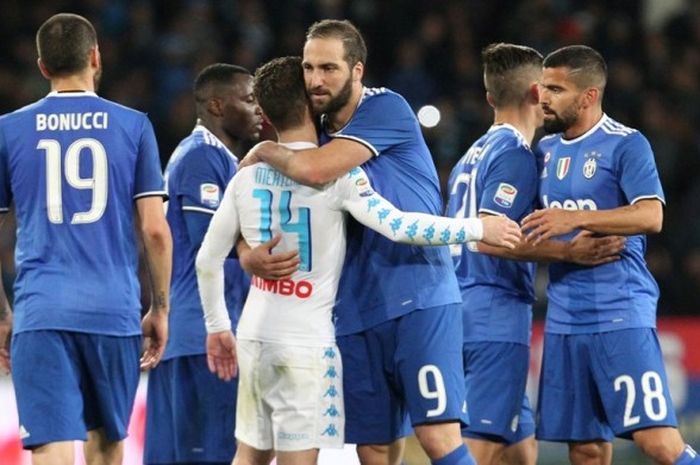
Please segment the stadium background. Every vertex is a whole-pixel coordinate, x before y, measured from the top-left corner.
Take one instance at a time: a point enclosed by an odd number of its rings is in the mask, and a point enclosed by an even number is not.
[[[493,116],[485,102],[479,58],[480,48],[497,40],[531,45],[545,54],[565,44],[586,43],[602,52],[609,66],[609,80],[603,107],[610,116],[643,132],[651,142],[667,197],[663,233],[650,238],[647,259],[661,289],[659,312],[661,333],[683,431],[689,442],[700,446],[700,323],[695,306],[700,299],[700,134],[696,129],[700,115],[700,0],[468,0],[383,0],[145,0],[141,1],[119,0],[1,0],[2,24],[0,31],[0,113],[11,111],[44,96],[49,88],[36,69],[35,30],[50,15],[63,10],[86,15],[98,29],[104,69],[100,95],[148,113],[154,122],[164,164],[179,140],[190,132],[195,118],[190,86],[196,73],[210,62],[223,61],[243,65],[252,70],[274,56],[300,54],[306,27],[320,18],[350,18],[366,37],[369,53],[365,82],[369,86],[386,86],[404,95],[416,111],[429,104],[441,112],[437,126],[423,129],[443,183],[452,167],[472,141],[487,129]],[[0,376],[0,463],[14,464],[21,459],[2,454],[15,454],[14,407],[7,377]],[[0,258],[6,290],[10,288],[13,274],[11,219],[0,234]],[[561,463],[565,454],[563,445],[544,445],[540,463]],[[615,463],[646,463],[625,443],[617,444]],[[537,317],[544,317],[544,279],[539,279]],[[533,343],[533,371],[537,365],[538,337]]]

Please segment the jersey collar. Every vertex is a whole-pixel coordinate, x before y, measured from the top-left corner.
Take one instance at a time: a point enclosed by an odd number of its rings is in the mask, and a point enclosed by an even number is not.
[[[522,133],[518,129],[512,125],[508,123],[498,123],[500,124],[495,124],[490,127],[488,131],[489,132],[495,131],[501,129],[508,129],[512,131],[521,142],[524,145],[530,150],[530,146]]]
[[[606,122],[609,118],[604,112],[600,119],[593,127],[583,134],[575,138],[571,139],[565,139],[562,134],[560,138],[561,143],[566,145],[573,144],[577,143],[586,138],[598,130],[602,124]]]
[[[207,129],[204,125],[200,124],[196,124],[192,132],[202,132],[205,138],[209,138],[215,142],[217,146],[219,146],[225,150],[228,155],[229,155],[238,162],[239,160],[235,154],[231,152],[227,146],[213,133]]]
[[[47,97],[77,97],[81,96],[90,97],[97,97],[97,93],[90,91],[83,91],[78,90],[74,91],[61,91],[63,92],[56,91],[52,91],[47,94]]]
[[[295,151],[302,150],[313,149],[318,147],[317,145],[311,142],[305,141],[296,141],[294,142],[282,143],[280,144],[290,149]]]

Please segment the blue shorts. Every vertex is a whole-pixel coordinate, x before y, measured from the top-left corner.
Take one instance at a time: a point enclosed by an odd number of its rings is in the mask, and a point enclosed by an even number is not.
[[[153,464],[192,462],[216,462],[231,463],[235,452],[234,425],[238,378],[228,382],[222,381],[207,369],[206,354],[173,358],[162,362],[149,373],[147,397],[147,408],[144,463]]]
[[[630,439],[633,432],[644,428],[666,426],[677,427],[677,422],[669,391],[662,355],[655,328],[640,328],[590,334],[566,335],[545,333],[542,369],[539,389],[537,438],[552,441],[586,441],[599,439],[610,441],[616,436]]]
[[[462,436],[502,443],[509,445],[514,444],[534,434],[535,429],[534,420],[525,391],[527,382],[529,363],[529,346],[519,343],[497,342],[473,342],[464,344],[464,368],[468,410],[470,425],[462,430]]]
[[[53,442],[73,440],[87,440],[87,431],[102,428],[108,440],[116,442],[125,438],[139,380],[139,361],[141,346],[141,336],[118,337],[58,330],[40,330],[17,333],[13,336],[11,349],[12,375],[17,402],[23,447],[29,449]]]
[[[338,337],[337,342],[343,360],[346,421],[346,442],[360,444],[386,444],[411,433],[406,416],[408,412],[412,425],[452,421],[467,422],[461,344],[462,338],[461,303],[415,311],[378,325],[360,333]]]

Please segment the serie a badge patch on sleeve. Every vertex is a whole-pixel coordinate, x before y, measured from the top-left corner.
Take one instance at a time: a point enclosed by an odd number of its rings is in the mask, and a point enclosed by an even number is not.
[[[500,183],[498,187],[494,196],[494,201],[500,206],[505,208],[509,208],[512,206],[517,195],[518,190],[513,186],[507,183]]]
[[[214,208],[218,207],[220,200],[220,189],[218,185],[211,183],[205,183],[200,185],[200,200],[203,205]]]

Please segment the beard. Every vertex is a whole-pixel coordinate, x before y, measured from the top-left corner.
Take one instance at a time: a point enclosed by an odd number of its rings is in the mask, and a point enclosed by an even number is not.
[[[546,133],[551,134],[564,132],[577,122],[578,114],[576,105],[572,105],[564,110],[561,115],[554,113],[549,114],[545,113],[545,117],[543,127]],[[546,116],[553,116],[553,119],[547,119]]]
[[[337,112],[345,106],[350,99],[352,92],[352,80],[350,75],[346,82],[336,96],[332,97],[324,104],[320,104],[314,105],[312,99],[312,107],[314,114],[318,115],[325,114],[332,114]]]

